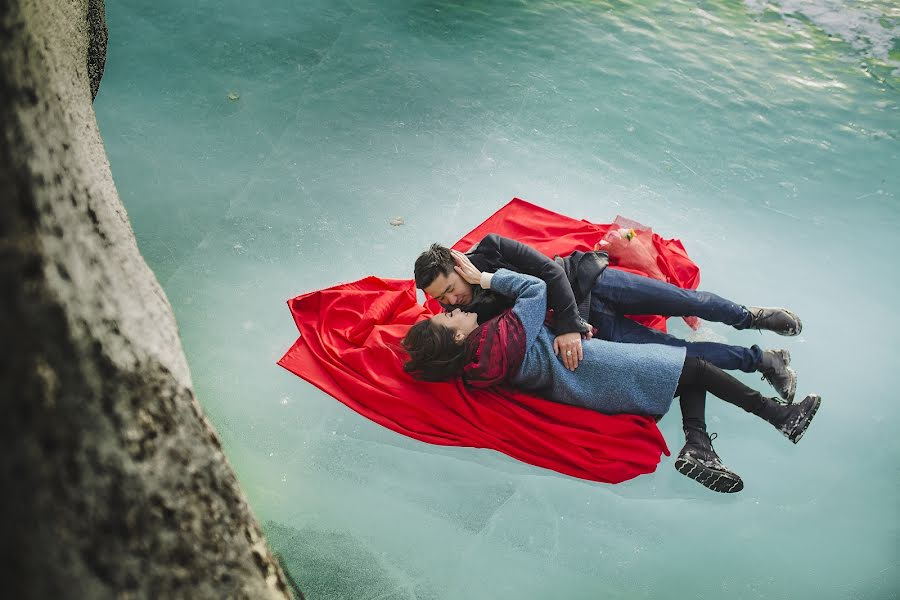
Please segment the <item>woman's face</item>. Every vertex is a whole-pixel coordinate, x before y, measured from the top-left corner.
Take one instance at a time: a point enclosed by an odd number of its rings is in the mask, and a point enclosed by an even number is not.
[[[454,337],[458,343],[465,339],[468,335],[478,327],[477,318],[477,314],[473,312],[464,312],[459,309],[455,309],[451,311],[440,313],[432,317],[432,321],[438,325],[449,328],[454,331]]]

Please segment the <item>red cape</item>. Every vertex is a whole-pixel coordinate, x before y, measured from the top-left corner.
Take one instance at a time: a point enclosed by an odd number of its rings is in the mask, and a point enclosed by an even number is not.
[[[362,415],[394,431],[428,443],[495,449],[524,462],[584,479],[617,483],[655,470],[662,453],[669,454],[665,441],[652,418],[634,415],[604,415],[587,409],[551,402],[511,390],[468,390],[459,382],[425,383],[412,380],[401,368],[405,357],[399,342],[410,325],[440,309],[434,301],[418,305],[413,281],[368,278],[299,296],[287,302],[301,335],[278,364],[314,385]],[[515,198],[453,246],[465,251],[491,231],[527,243],[550,256],[591,249],[613,224],[600,225],[572,219]],[[682,287],[696,288],[700,273],[678,240],[664,240],[653,233],[657,265],[669,281]],[[663,330],[666,322],[661,316],[641,320]]]

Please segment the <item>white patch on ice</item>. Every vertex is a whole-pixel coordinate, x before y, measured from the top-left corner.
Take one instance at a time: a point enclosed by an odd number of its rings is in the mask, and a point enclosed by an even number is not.
[[[897,14],[890,6],[880,7],[875,3],[858,0],[779,0],[775,3],[764,0],[745,0],[745,5],[754,12],[762,12],[768,8],[777,11],[787,20],[792,15],[802,15],[830,35],[837,36],[865,55],[887,60],[895,40],[900,34],[900,28],[897,24]]]
[[[708,342],[727,343],[727,338],[720,334],[714,331],[708,326],[702,324],[697,330],[691,332],[685,336],[685,340],[692,342]]]
[[[818,81],[807,77],[803,77],[781,74],[780,77],[785,80],[796,85],[816,89],[839,88],[844,89],[848,86],[836,80],[828,81]]]

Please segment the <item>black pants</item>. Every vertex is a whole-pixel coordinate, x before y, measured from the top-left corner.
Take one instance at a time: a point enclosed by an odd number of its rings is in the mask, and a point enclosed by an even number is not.
[[[747,386],[721,369],[701,359],[687,357],[674,395],[680,399],[684,427],[706,430],[705,417],[705,400],[707,391],[725,401],[740,407],[749,412],[756,412],[766,399],[759,392]]]

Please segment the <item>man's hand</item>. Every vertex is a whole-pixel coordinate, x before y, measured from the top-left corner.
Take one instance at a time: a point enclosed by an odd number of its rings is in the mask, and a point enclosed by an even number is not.
[[[582,339],[580,332],[572,332],[557,336],[554,341],[554,351],[568,369],[574,371],[583,358]]]
[[[481,272],[474,266],[466,255],[456,250],[450,250],[451,254],[456,262],[455,270],[465,281],[471,284],[476,285],[480,284]]]

